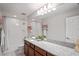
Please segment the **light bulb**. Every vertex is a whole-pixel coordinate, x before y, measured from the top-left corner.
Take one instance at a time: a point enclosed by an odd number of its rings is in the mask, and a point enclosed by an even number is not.
[[[48,12],[51,12],[51,10],[48,10]]]
[[[48,9],[51,9],[52,7],[51,3],[50,5],[49,3],[47,6]]]
[[[44,11],[42,7],[40,10],[41,15],[44,15]]]
[[[48,9],[46,8],[48,7],[44,6],[43,9],[44,14],[46,14]]]
[[[38,16],[39,14],[39,9],[37,12]]]
[[[47,7],[45,6],[42,8],[45,10],[47,10]]]
[[[39,9],[37,12],[37,15],[41,15],[41,13]]]
[[[57,8],[52,8],[53,11],[57,10],[55,9]]]

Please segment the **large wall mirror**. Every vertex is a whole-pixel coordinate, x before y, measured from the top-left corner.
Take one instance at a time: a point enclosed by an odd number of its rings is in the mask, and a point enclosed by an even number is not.
[[[40,35],[42,32],[41,22],[33,21],[32,24],[32,34],[33,36]]]
[[[47,21],[37,20],[33,20],[29,22],[28,23],[28,37],[35,37],[44,35],[45,37],[47,34],[47,32],[48,28],[47,30],[48,26],[46,22]]]
[[[32,21],[28,22],[28,29],[27,27],[28,31],[28,37],[30,37],[38,35],[42,33],[42,31],[41,22],[35,21]]]

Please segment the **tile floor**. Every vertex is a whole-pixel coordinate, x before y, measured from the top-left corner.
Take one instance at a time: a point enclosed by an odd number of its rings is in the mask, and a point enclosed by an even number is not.
[[[24,48],[23,47],[19,47],[17,50],[10,52],[6,52],[3,56],[25,56],[24,53]],[[1,47],[0,50],[0,56],[2,56],[1,50]]]

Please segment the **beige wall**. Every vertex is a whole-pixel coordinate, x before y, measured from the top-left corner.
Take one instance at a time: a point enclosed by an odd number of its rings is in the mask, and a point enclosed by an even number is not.
[[[66,18],[74,16],[78,16],[79,14],[79,9],[74,9],[73,11],[71,10],[67,12],[63,13],[57,14],[54,16],[51,15],[51,16],[46,19],[48,23],[48,39],[49,41],[54,40],[61,41],[74,43],[72,42],[69,40],[68,40],[65,38],[66,34],[65,35],[66,31]],[[72,39],[71,38],[71,40],[72,40]]]

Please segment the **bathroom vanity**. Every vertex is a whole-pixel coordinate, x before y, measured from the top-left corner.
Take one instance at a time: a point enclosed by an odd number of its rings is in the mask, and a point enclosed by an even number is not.
[[[25,42],[24,45],[24,54],[27,56],[54,56],[54,55],[39,47],[26,40],[23,42]]]
[[[27,56],[79,56],[79,54],[75,49],[64,46],[63,46],[53,43],[46,41],[38,41],[34,39],[29,39],[27,38],[23,41],[25,42],[24,45],[24,54]]]

